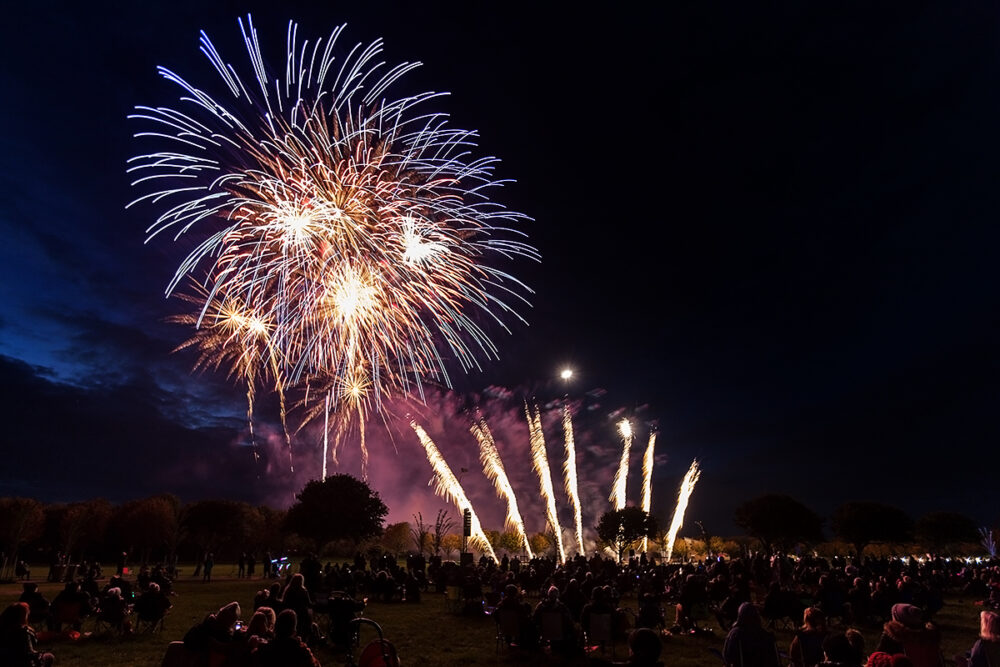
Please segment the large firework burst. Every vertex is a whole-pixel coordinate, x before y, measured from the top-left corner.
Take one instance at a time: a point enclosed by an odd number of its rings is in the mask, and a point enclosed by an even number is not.
[[[489,195],[504,182],[494,177],[495,157],[475,157],[476,132],[449,127],[446,114],[423,110],[441,93],[426,92],[392,99],[386,91],[421,63],[403,62],[391,68],[378,59],[382,41],[340,50],[341,25],[324,40],[298,43],[298,25],[289,22],[283,72],[276,76],[267,66],[251,18],[239,21],[254,77],[245,80],[202,32],[201,48],[222,79],[221,95],[213,96],[163,66],[157,71],[183,90],[178,108],[140,106],[131,116],[146,127],[135,137],[156,143],[156,150],[129,160],[134,186],[149,189],[129,205],[148,200],[165,208],[147,231],[149,240],[166,233],[195,238],[194,248],[182,262],[166,290],[171,295],[187,276],[195,286],[187,296],[196,308],[184,321],[202,329],[191,341],[202,349],[201,364],[226,363],[246,382],[252,399],[254,383],[266,381],[282,394],[298,391],[297,404],[320,395],[300,412],[303,422],[330,408],[341,416],[334,431],[342,436],[348,418],[357,417],[363,434],[365,417],[388,396],[422,395],[422,383],[431,380],[450,385],[449,366],[468,371],[497,352],[481,322],[519,317],[508,303],[530,292],[520,281],[496,267],[494,259],[539,256],[514,227],[527,218],[492,201]]]

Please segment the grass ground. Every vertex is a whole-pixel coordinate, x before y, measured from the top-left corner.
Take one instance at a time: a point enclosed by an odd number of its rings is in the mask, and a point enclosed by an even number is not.
[[[536,656],[508,653],[498,656],[495,649],[495,626],[491,617],[470,618],[448,613],[443,595],[430,593],[419,603],[370,603],[364,615],[380,624],[387,639],[396,645],[403,666],[525,665],[542,663]],[[174,606],[167,619],[164,631],[155,635],[121,637],[108,634],[93,634],[76,642],[60,641],[42,646],[55,654],[59,667],[158,667],[168,643],[181,638],[188,628],[197,623],[209,612],[231,601],[238,601],[248,619],[255,592],[266,584],[261,580],[240,580],[231,575],[228,564],[218,564],[213,572],[219,575],[208,585],[183,574],[175,583]],[[936,619],[944,637],[944,654],[948,660],[970,649],[977,636],[979,608],[971,601],[951,597]],[[716,626],[712,635],[664,637],[663,659],[665,666],[717,667],[718,660],[709,650],[721,649],[724,635]],[[0,587],[0,609],[16,600],[21,591],[21,583],[2,583]],[[346,657],[321,648],[316,653],[324,667],[342,664]],[[777,630],[779,649],[786,652],[792,635],[791,630]],[[40,588],[49,600],[62,588],[60,584],[41,583]],[[878,630],[865,630],[869,652],[878,641]],[[365,628],[362,643],[374,638],[374,630]],[[617,659],[622,659],[628,654],[625,646],[617,646]],[[94,630],[92,619],[84,624],[84,633]],[[635,607],[635,600],[626,600],[623,604]],[[667,611],[668,620],[672,620],[672,610]]]

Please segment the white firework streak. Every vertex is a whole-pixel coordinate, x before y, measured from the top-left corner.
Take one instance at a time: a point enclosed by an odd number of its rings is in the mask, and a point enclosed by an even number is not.
[[[508,478],[491,432],[485,420],[481,418],[469,428],[480,445],[480,459],[482,463],[484,472],[494,484],[498,495],[507,502],[507,513],[505,521],[505,528],[514,530],[520,537],[528,558],[532,559],[533,555],[529,545],[522,518],[518,508],[516,497]]]
[[[618,469],[614,478],[612,490],[609,499],[612,503],[614,511],[620,510],[624,508],[626,503],[626,489],[629,463],[630,451],[633,439],[633,435],[630,424],[627,419],[623,419],[618,425],[623,441],[623,449]]]
[[[643,460],[643,478],[642,501],[642,510],[648,514],[651,509],[651,481],[654,462],[654,453],[656,437],[656,431],[650,433]],[[648,538],[643,537],[642,552],[648,551]]]
[[[526,402],[525,413],[528,421],[533,464],[535,470],[539,478],[541,494],[546,503],[546,510],[547,520],[554,533],[560,563],[565,562],[565,554],[562,541],[561,528],[558,519],[554,495],[554,490],[546,450],[545,440],[540,417],[540,412],[536,405],[533,413]]]
[[[576,457],[574,434],[571,413],[568,405],[564,404],[563,417],[563,425],[565,444],[565,457],[563,469],[565,484],[565,490],[573,508],[579,554],[585,554],[582,521],[582,512],[578,492]]]
[[[697,459],[695,459],[692,463],[688,471],[683,479],[679,490],[677,503],[669,531],[667,536],[666,555],[667,560],[671,559],[676,536],[683,524],[684,517],[689,499],[699,478],[701,473]]]
[[[471,535],[470,539],[479,550],[496,560],[496,555],[488,539],[483,531],[477,515],[459,482],[434,443],[421,426],[412,420],[410,424],[424,448],[428,459],[434,471],[435,492],[438,496],[454,502],[459,512],[469,509],[471,514]]]

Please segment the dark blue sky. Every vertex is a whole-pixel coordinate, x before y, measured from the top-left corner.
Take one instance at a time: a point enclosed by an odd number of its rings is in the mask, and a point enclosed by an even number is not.
[[[231,62],[245,65],[235,18],[251,10],[266,48],[279,63],[288,19],[298,20],[302,36],[319,37],[346,21],[346,43],[385,37],[387,61],[423,60],[406,86],[452,92],[443,105],[458,126],[479,128],[483,150],[501,157],[500,175],[516,179],[498,198],[536,219],[527,229],[544,261],[515,269],[536,291],[525,327],[493,332],[502,359],[455,381],[460,394],[442,401],[470,405],[468,395],[494,383],[543,400],[562,394],[551,380],[564,362],[580,372],[571,395],[606,389],[580,421],[593,448],[583,455],[596,512],[609,489],[617,440],[609,414],[620,408],[660,427],[654,507],[667,523],[677,483],[694,456],[705,470],[688,515],[730,533],[734,505],[765,492],[789,493],[825,515],[843,500],[868,499],[896,504],[915,516],[937,509],[962,511],[983,523],[1000,519],[991,491],[998,466],[997,291],[1000,17],[988,3],[787,5],[674,3],[654,9],[633,2],[584,11],[574,2],[539,9],[536,3],[181,3],[124,6],[106,2],[18,6],[2,26],[0,193],[0,371],[3,377],[1,493],[60,499],[104,495],[117,500],[171,489],[187,498],[223,495],[277,503],[305,480],[249,463],[244,446],[242,391],[219,376],[189,374],[193,357],[169,353],[187,334],[162,322],[179,307],[161,296],[184,250],[169,243],[143,244],[152,209],[123,210],[133,197],[123,165],[137,151],[126,116],[135,104],[172,105],[177,93],[154,73],[161,64],[207,86],[214,74],[196,47],[203,28]],[[441,506],[423,485],[429,475],[410,435],[396,433],[391,441],[372,435],[393,519]],[[456,437],[442,446],[459,466],[475,466],[474,442]],[[316,438],[303,434],[301,457],[315,461]],[[537,503],[537,488],[525,480],[524,496]],[[275,420],[263,406],[262,433]]]

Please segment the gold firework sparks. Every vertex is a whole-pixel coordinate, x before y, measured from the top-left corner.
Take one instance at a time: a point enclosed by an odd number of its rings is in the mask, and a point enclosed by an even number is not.
[[[697,459],[695,459],[683,479],[679,490],[677,502],[669,531],[667,535],[666,555],[667,561],[671,558],[677,533],[682,526],[689,499],[699,478],[701,473]]]
[[[546,505],[546,516],[549,525],[554,534],[558,555],[560,563],[565,562],[565,553],[562,541],[562,531],[558,519],[555,502],[553,485],[549,466],[539,410],[536,405],[533,411],[526,402],[525,412],[529,427],[529,433],[533,464],[535,470],[539,478],[541,495]]]
[[[476,438],[480,447],[480,458],[485,474],[494,484],[497,494],[507,502],[507,514],[505,520],[505,528],[514,530],[520,538],[529,560],[533,557],[517,502],[516,496],[508,478],[491,432],[485,419],[481,417],[472,425],[470,430]]]

